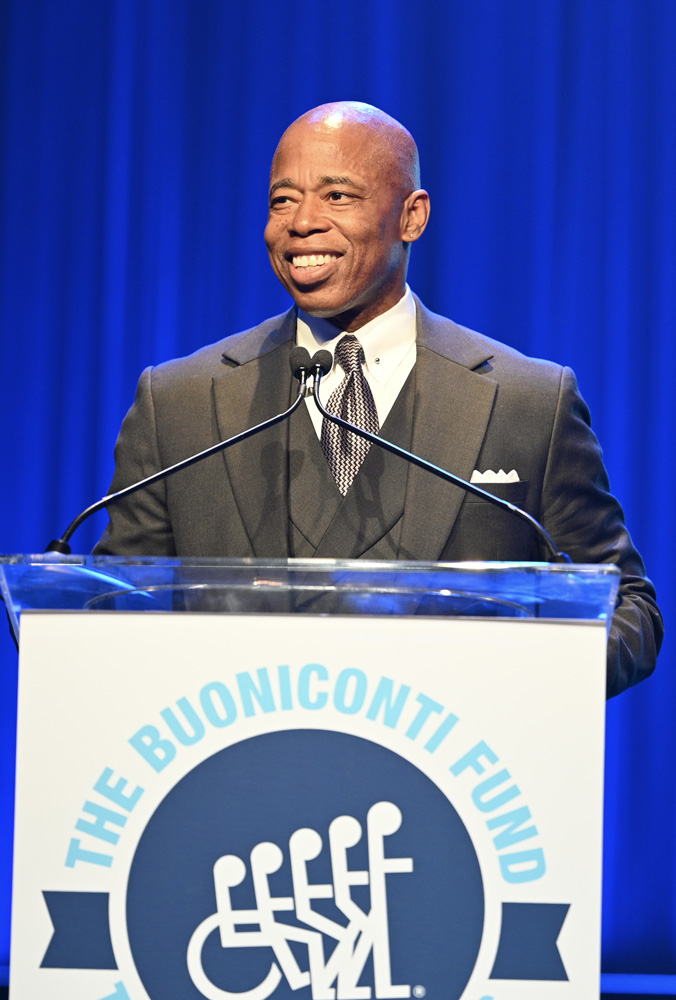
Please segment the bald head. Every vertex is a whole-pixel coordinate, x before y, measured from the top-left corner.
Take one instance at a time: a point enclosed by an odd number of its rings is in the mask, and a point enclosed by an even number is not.
[[[415,141],[409,131],[394,118],[374,106],[360,102],[344,101],[324,104],[308,111],[293,122],[284,133],[278,147],[278,151],[285,142],[293,142],[302,130],[312,130],[319,138],[334,139],[338,141],[349,133],[353,135],[361,135],[363,144],[371,163],[378,169],[382,169],[402,193],[408,193],[420,187],[419,155]]]
[[[419,172],[416,144],[409,132],[392,117],[369,105],[351,101],[323,105],[304,114],[285,130],[275,153],[271,167],[269,213],[265,237],[273,269],[301,309],[314,316],[326,318],[343,330],[354,331],[395,305],[404,294],[410,245],[423,234],[429,214],[429,195],[418,188]]]

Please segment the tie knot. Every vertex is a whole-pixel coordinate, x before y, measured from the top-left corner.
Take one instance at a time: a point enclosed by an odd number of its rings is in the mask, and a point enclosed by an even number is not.
[[[335,349],[335,357],[338,363],[347,375],[359,370],[365,359],[363,348],[356,336],[348,334],[340,340]]]

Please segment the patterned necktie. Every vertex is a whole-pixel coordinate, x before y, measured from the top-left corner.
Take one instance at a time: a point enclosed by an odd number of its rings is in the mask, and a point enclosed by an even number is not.
[[[331,395],[326,406],[327,410],[366,430],[376,434],[380,430],[376,406],[371,389],[364,375],[362,367],[365,357],[361,344],[354,335],[347,335],[337,343],[335,358],[345,373],[345,377]],[[370,443],[324,418],[322,426],[321,443],[330,468],[342,496],[346,494],[370,447]]]

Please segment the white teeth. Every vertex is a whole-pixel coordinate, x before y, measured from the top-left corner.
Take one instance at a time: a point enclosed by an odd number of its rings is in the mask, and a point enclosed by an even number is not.
[[[337,259],[338,255],[328,253],[330,254],[315,254],[295,256],[292,259],[293,266],[302,268],[307,267],[316,267],[328,263],[332,260]]]

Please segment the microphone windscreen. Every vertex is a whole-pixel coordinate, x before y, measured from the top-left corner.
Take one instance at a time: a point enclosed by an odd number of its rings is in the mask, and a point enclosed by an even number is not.
[[[303,371],[309,372],[311,365],[309,352],[305,347],[295,346],[291,352],[289,359],[290,368],[294,377],[300,381]]]
[[[314,354],[310,363],[313,369],[320,368],[322,376],[323,376],[330,372],[333,366],[333,359],[331,353],[326,350],[320,350]]]

